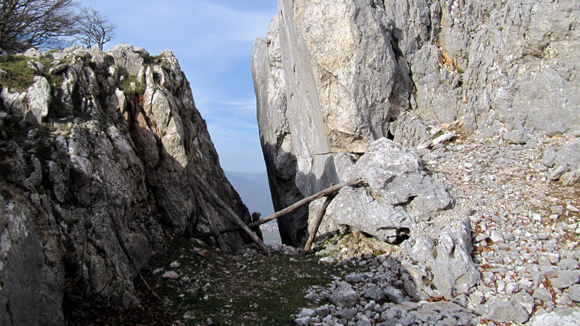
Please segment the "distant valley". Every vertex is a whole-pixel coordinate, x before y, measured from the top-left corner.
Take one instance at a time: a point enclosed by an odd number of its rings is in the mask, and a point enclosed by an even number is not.
[[[248,208],[250,212],[260,212],[262,218],[266,217],[274,213],[273,205],[269,188],[267,173],[251,174],[238,172],[226,171],[226,176],[232,185],[239,194],[243,202]],[[264,235],[264,239],[266,243],[280,243],[280,239],[276,220],[261,226],[262,231]]]

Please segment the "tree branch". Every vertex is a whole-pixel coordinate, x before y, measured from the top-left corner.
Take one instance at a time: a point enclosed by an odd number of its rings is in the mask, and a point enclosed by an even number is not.
[[[252,228],[268,222],[283,216],[291,212],[304,205],[322,197],[331,195],[346,186],[355,186],[363,184],[365,180],[359,179],[352,179],[352,180],[332,186],[316,194],[303,199],[290,206],[256,222],[250,223],[246,226]],[[224,233],[236,231],[240,229],[240,227],[234,227],[221,230],[220,233]],[[206,237],[212,235],[205,233],[196,236],[197,238],[201,238]]]
[[[249,228],[242,220],[239,216],[232,211],[219,197],[205,182],[193,169],[193,167],[189,166],[190,172],[198,182],[201,188],[213,201],[220,206],[227,212],[226,216],[227,216],[236,224],[247,233],[250,237],[262,250],[268,254],[270,254],[270,250],[264,244]]]

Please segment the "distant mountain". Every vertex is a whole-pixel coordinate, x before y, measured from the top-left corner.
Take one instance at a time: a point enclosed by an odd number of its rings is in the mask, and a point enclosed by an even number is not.
[[[251,213],[256,211],[261,213],[262,218],[274,213],[274,210],[268,183],[267,172],[256,174],[250,174],[238,172],[226,171],[226,176],[232,185],[239,194],[243,202],[247,206]]]
[[[267,173],[265,172],[256,174],[252,174],[244,173],[240,172],[226,171],[226,176],[227,174],[228,178],[231,176],[233,177],[237,177],[252,181],[269,190],[269,186]]]

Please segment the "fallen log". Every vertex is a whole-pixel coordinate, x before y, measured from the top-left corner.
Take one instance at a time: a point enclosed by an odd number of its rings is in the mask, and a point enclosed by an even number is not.
[[[126,235],[124,234],[122,225],[118,218],[114,216],[110,216],[115,226],[115,233],[117,240],[129,262],[132,266],[143,283],[149,292],[164,306],[166,306],[164,302],[149,285],[142,275],[131,253],[128,249],[125,243]],[[139,307],[142,308],[140,304],[139,303]]]
[[[364,181],[361,179],[352,179],[352,180],[332,186],[313,195],[303,199],[288,207],[268,216],[268,217],[262,219],[257,222],[253,222],[247,225],[249,227],[255,227],[273,220],[285,215],[291,212],[304,205],[322,197],[328,196],[338,191],[346,186],[354,186],[362,184]],[[240,227],[234,227],[232,228],[222,229],[219,233],[224,233],[236,231],[240,229]],[[201,238],[206,237],[212,234],[200,234],[195,237]]]
[[[208,222],[212,234],[217,242],[219,247],[223,252],[228,253],[230,252],[229,248],[226,244],[221,234],[209,214],[209,211],[207,207],[202,194],[196,182],[195,181],[192,185],[195,195],[202,212],[202,214]]]
[[[235,212],[232,211],[219,197],[190,166],[190,172],[194,177],[200,186],[203,192],[208,195],[211,199],[225,210],[227,214],[226,215],[236,224],[247,233],[250,237],[263,251],[269,255],[270,251],[268,247],[257,237]]]
[[[309,252],[314,241],[316,234],[317,233],[324,215],[327,208],[330,203],[335,196],[336,195],[332,194],[328,196],[327,196],[322,208],[317,216],[315,221],[314,222],[314,227],[313,232],[311,232],[304,248],[304,252]]]
[[[248,224],[249,227],[252,227],[264,224],[279,217],[289,213],[306,204],[318,199],[329,195],[340,190],[341,189],[346,186],[354,186],[362,184],[364,181],[361,179],[352,179],[352,180],[332,186],[316,194],[303,199],[290,206],[271,215],[259,221]]]

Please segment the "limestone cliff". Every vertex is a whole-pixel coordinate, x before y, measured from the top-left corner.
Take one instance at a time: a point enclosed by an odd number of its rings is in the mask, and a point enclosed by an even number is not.
[[[580,122],[580,61],[576,54],[580,48],[580,4],[576,1],[536,1],[518,0],[496,1],[446,0],[335,0],[279,0],[279,10],[269,26],[266,38],[255,40],[252,68],[257,99],[260,135],[276,209],[281,209],[338,181],[352,163],[340,153],[347,153],[355,162],[373,141],[385,136],[410,148],[429,141],[442,125],[454,123],[467,133],[497,134],[511,132],[521,136],[539,129],[553,135],[576,129]],[[283,242],[297,246],[306,234],[308,211],[297,212],[280,225]]]
[[[192,188],[191,169],[199,174],[239,216],[249,217],[249,213],[224,175],[204,121],[196,109],[191,89],[176,59],[169,50],[152,57],[144,49],[122,44],[107,52],[74,47],[61,52],[43,53],[33,50],[2,63],[2,102],[0,106],[0,325],[64,325],[62,302],[65,282],[78,281],[77,286],[124,305],[137,305],[139,300],[134,289],[136,274],[133,263],[138,267],[145,266],[151,257],[165,253],[170,236],[209,232],[208,222],[201,217],[199,203]],[[219,228],[233,227],[209,201],[210,214]],[[244,244],[238,233],[229,233],[224,240],[234,249]],[[30,86],[20,82],[22,78],[30,78]]]

